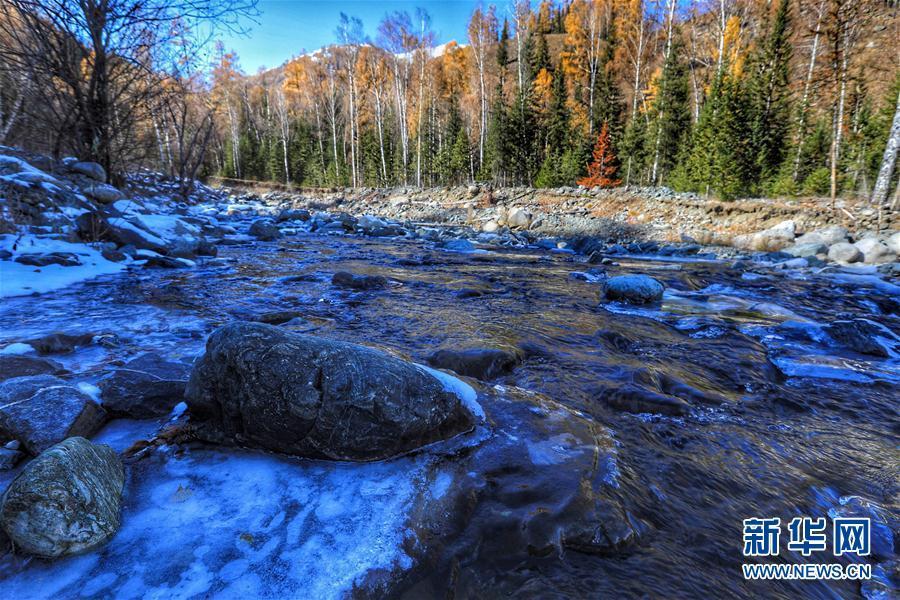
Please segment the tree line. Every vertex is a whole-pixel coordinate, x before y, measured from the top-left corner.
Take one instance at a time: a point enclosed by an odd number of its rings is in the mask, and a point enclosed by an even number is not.
[[[235,53],[218,43],[207,61],[199,59],[196,23],[217,10],[233,19],[252,13],[254,3],[185,0],[193,20],[180,16],[177,3],[159,1],[182,26],[141,33],[141,50],[111,48],[112,63],[130,55],[126,98],[141,98],[142,114],[108,119],[124,155],[113,149],[109,164],[128,158],[181,176],[202,173],[307,186],[438,186],[472,182],[549,187],[587,183],[663,186],[726,198],[777,195],[863,195],[882,203],[897,186],[893,167],[900,135],[900,55],[893,41],[900,32],[896,3],[883,0],[634,0],[513,1],[509,6],[475,6],[467,25],[467,39],[438,46],[426,10],[387,13],[370,39],[358,17],[340,15],[333,45],[295,57],[278,68],[245,74]],[[16,139],[16,126],[6,127],[17,100],[48,84],[39,78],[16,83],[14,71],[1,68],[10,53],[0,50],[0,73],[14,91],[0,93],[0,138]],[[18,12],[43,15],[52,0],[10,0]],[[154,5],[136,0],[82,0],[79,4]],[[77,135],[80,149],[92,151],[101,134]],[[71,147],[72,132],[62,126],[55,144]],[[39,26],[61,28],[56,19],[39,16]],[[78,47],[91,50],[93,37],[81,35]],[[30,129],[20,123],[19,137],[27,140]]]

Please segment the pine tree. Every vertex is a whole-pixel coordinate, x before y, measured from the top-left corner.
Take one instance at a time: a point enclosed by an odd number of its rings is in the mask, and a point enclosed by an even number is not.
[[[532,36],[531,43],[531,54],[529,57],[529,61],[531,69],[531,74],[530,79],[533,80],[542,69],[552,70],[549,51],[546,38],[543,32],[539,30]]]
[[[657,181],[661,184],[666,185],[668,175],[675,166],[680,152],[689,135],[691,126],[688,79],[687,70],[682,57],[683,47],[676,37],[658,83],[659,94],[653,101],[650,114],[651,120],[649,131],[654,133],[651,142],[655,147],[648,149],[657,163]]]
[[[620,185],[621,180],[615,178],[618,168],[618,162],[611,144],[608,122],[603,122],[592,154],[593,161],[587,167],[588,175],[576,182],[586,188],[601,187],[614,187]]]
[[[647,141],[647,122],[643,115],[639,114],[627,124],[621,141],[619,145],[625,185],[628,186],[634,184],[643,185],[643,177],[647,167],[648,154]]]
[[[696,127],[676,170],[672,177],[672,183],[678,189],[697,192],[707,195],[713,193],[723,199],[733,199],[745,191],[745,178],[743,149],[745,145],[742,128],[743,124],[741,109],[743,99],[727,70],[723,68],[714,81],[709,97],[703,107]]]
[[[789,100],[790,89],[789,72],[792,50],[790,39],[791,20],[788,0],[781,0],[770,31],[760,49],[751,59],[750,75],[747,81],[749,140],[748,152],[750,157],[748,178],[752,183],[753,191],[758,193],[774,178],[786,155],[787,140],[791,111]]]

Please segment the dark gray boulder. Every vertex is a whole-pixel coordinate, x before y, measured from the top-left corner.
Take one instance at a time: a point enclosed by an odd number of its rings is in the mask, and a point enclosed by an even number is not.
[[[191,366],[184,363],[171,361],[155,353],[147,353],[134,359],[98,382],[104,408],[114,415],[139,419],[151,418],[166,415],[183,399],[185,390],[190,374]]]
[[[603,296],[608,300],[621,301],[633,304],[644,304],[658,301],[663,297],[664,285],[655,279],[645,275],[622,275],[609,278],[603,283]]]
[[[59,374],[66,371],[61,364],[52,360],[30,356],[16,355],[0,355],[0,381],[6,380],[11,378],[47,374]]]
[[[17,550],[47,558],[52,558],[84,552],[104,543],[116,533],[120,523],[120,502],[125,478],[122,462],[114,450],[107,446],[94,444],[81,437],[71,437],[47,450],[26,466],[10,485],[0,502],[0,525],[12,541]]]
[[[69,165],[68,167],[71,171],[85,176],[101,183],[105,183],[107,178],[105,170],[99,163],[83,161],[81,162],[75,162]]]
[[[52,252],[48,253],[31,253],[21,254],[15,257],[14,262],[30,266],[41,267],[45,267],[51,265],[58,265],[66,267],[71,266],[79,266],[81,263],[77,254],[69,252]]]
[[[7,437],[19,440],[31,454],[36,455],[68,437],[79,435],[85,436],[94,433],[102,424],[105,418],[105,411],[84,393],[54,377],[43,375],[12,379],[0,384],[0,433]]]
[[[262,241],[273,241],[278,239],[281,235],[280,230],[276,224],[270,220],[266,219],[260,219],[253,222],[249,229],[249,235],[253,236]]]
[[[235,322],[219,328],[208,339],[205,354],[194,366],[185,396],[198,437],[209,442],[246,445],[300,456],[341,460],[376,460],[398,455],[471,429],[475,419],[456,394],[446,390],[441,382],[425,370],[376,349],[290,332],[266,324]]]
[[[293,221],[309,221],[311,216],[308,210],[302,209],[285,209],[278,215],[277,220],[278,222]]]
[[[520,360],[515,353],[500,349],[482,348],[475,348],[463,350],[439,350],[427,358],[428,364],[434,367],[451,370],[461,375],[483,380],[488,380],[511,372]]]
[[[65,354],[73,352],[77,347],[90,345],[94,337],[94,333],[72,334],[57,332],[37,338],[29,340],[25,342],[33,347],[40,354]]]

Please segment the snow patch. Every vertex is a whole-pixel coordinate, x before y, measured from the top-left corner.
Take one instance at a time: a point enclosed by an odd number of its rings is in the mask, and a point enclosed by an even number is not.
[[[100,252],[87,244],[66,242],[61,240],[31,234],[20,236],[7,234],[0,236],[0,249],[12,252],[14,256],[23,253],[36,253],[65,252],[77,254],[82,265],[74,266],[50,265],[40,268],[11,261],[0,261],[0,297],[7,297],[49,292],[102,275],[122,272],[126,264],[113,262],[103,258]]]

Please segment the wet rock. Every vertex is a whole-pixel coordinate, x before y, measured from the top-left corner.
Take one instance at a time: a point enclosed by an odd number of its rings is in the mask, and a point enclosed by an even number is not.
[[[515,353],[500,349],[484,348],[474,348],[463,350],[452,350],[446,349],[437,351],[427,358],[428,364],[437,368],[453,370],[457,374],[483,380],[488,380],[511,372],[519,362],[519,358]]]
[[[603,294],[606,299],[616,301],[622,301],[633,304],[644,304],[658,301],[663,297],[664,285],[655,279],[645,275],[622,275],[606,279],[603,285]]]
[[[9,437],[21,441],[31,454],[37,454],[68,437],[77,435],[88,436],[95,432],[105,420],[105,411],[88,396],[76,388],[65,385],[43,386],[38,377],[30,377],[28,382],[9,380],[0,385],[0,430]]]
[[[273,325],[278,325],[286,323],[296,318],[302,318],[306,314],[301,311],[283,310],[285,311],[271,311],[260,314],[251,320],[262,323]]]
[[[311,215],[306,209],[285,209],[278,215],[277,222],[294,221],[309,221]]]
[[[854,243],[858,250],[862,253],[864,262],[869,263],[880,263],[893,261],[896,256],[885,243],[875,237],[869,237]]]
[[[55,333],[44,336],[25,342],[30,345],[40,354],[65,354],[73,352],[77,347],[90,345],[94,337],[94,333],[75,334]]]
[[[103,184],[95,184],[82,188],[82,191],[85,195],[102,204],[111,204],[125,197],[121,191],[111,185]]]
[[[807,243],[798,243],[784,249],[784,252],[795,257],[801,257],[803,258],[827,253],[828,249],[826,244],[814,242],[809,242]]]
[[[55,361],[47,359],[29,356],[15,355],[0,355],[0,381],[18,377],[48,374],[60,374],[66,371],[61,364]]]
[[[120,523],[120,503],[125,477],[122,463],[116,452],[107,446],[94,444],[81,437],[72,437],[52,447],[32,461],[13,481],[3,496],[0,508],[0,525],[13,542],[17,550],[46,558],[52,558],[84,552],[104,543],[116,533]]]
[[[482,226],[482,231],[489,233],[497,232],[500,227],[496,220],[491,220],[487,222]]]
[[[825,331],[836,341],[842,345],[856,352],[886,358],[890,357],[892,352],[900,352],[900,338],[885,326],[867,319],[858,318],[858,319],[835,321],[824,327]]]
[[[363,291],[379,289],[387,287],[389,282],[385,277],[378,275],[359,275],[347,272],[337,272],[332,278],[332,284],[336,286]]]
[[[187,268],[193,265],[181,258],[175,258],[167,256],[158,256],[154,255],[146,257],[144,265],[144,268],[159,268],[170,269]]]
[[[216,245],[212,242],[207,240],[199,240],[194,251],[197,256],[216,257],[218,253],[218,249]]]
[[[5,471],[13,469],[20,461],[24,457],[24,453],[16,449],[2,447],[0,450],[0,471]]]
[[[270,220],[266,219],[260,219],[253,222],[249,229],[249,235],[253,236],[262,241],[272,241],[276,240],[281,236],[281,232],[276,224]]]
[[[51,265],[58,265],[66,267],[77,266],[81,264],[77,254],[66,252],[51,252],[49,253],[35,253],[21,254],[15,257],[14,262],[26,265],[40,267],[45,267]]]
[[[626,383],[622,385],[606,388],[597,396],[600,401],[617,410],[634,413],[652,413],[676,416],[688,414],[690,408],[690,404],[679,398],[650,390],[642,386],[632,383]]]
[[[71,171],[82,175],[101,183],[105,183],[107,179],[107,175],[104,168],[99,164],[95,162],[80,161],[69,164],[68,167]]]
[[[113,249],[104,249],[100,252],[103,258],[112,262],[121,262],[127,259],[127,255],[117,250]]]
[[[845,263],[852,263],[859,262],[863,257],[862,252],[853,244],[846,242],[840,242],[832,245],[828,250],[828,258],[833,261]]]
[[[247,445],[300,456],[344,460],[375,460],[394,456],[471,429],[475,419],[456,394],[446,390],[441,382],[423,369],[375,349],[317,337],[291,333],[269,325],[239,322],[222,326],[209,337],[205,355],[194,365],[186,395],[192,419],[200,438],[210,442]]]
[[[130,361],[120,368],[98,382],[104,408],[114,415],[138,419],[144,419],[167,415],[183,398],[190,372],[191,366],[184,363],[169,360],[157,353],[147,353]]]
[[[444,242],[441,246],[444,250],[455,252],[460,252],[464,253],[473,252],[476,248],[473,243],[465,239],[452,239]]]

